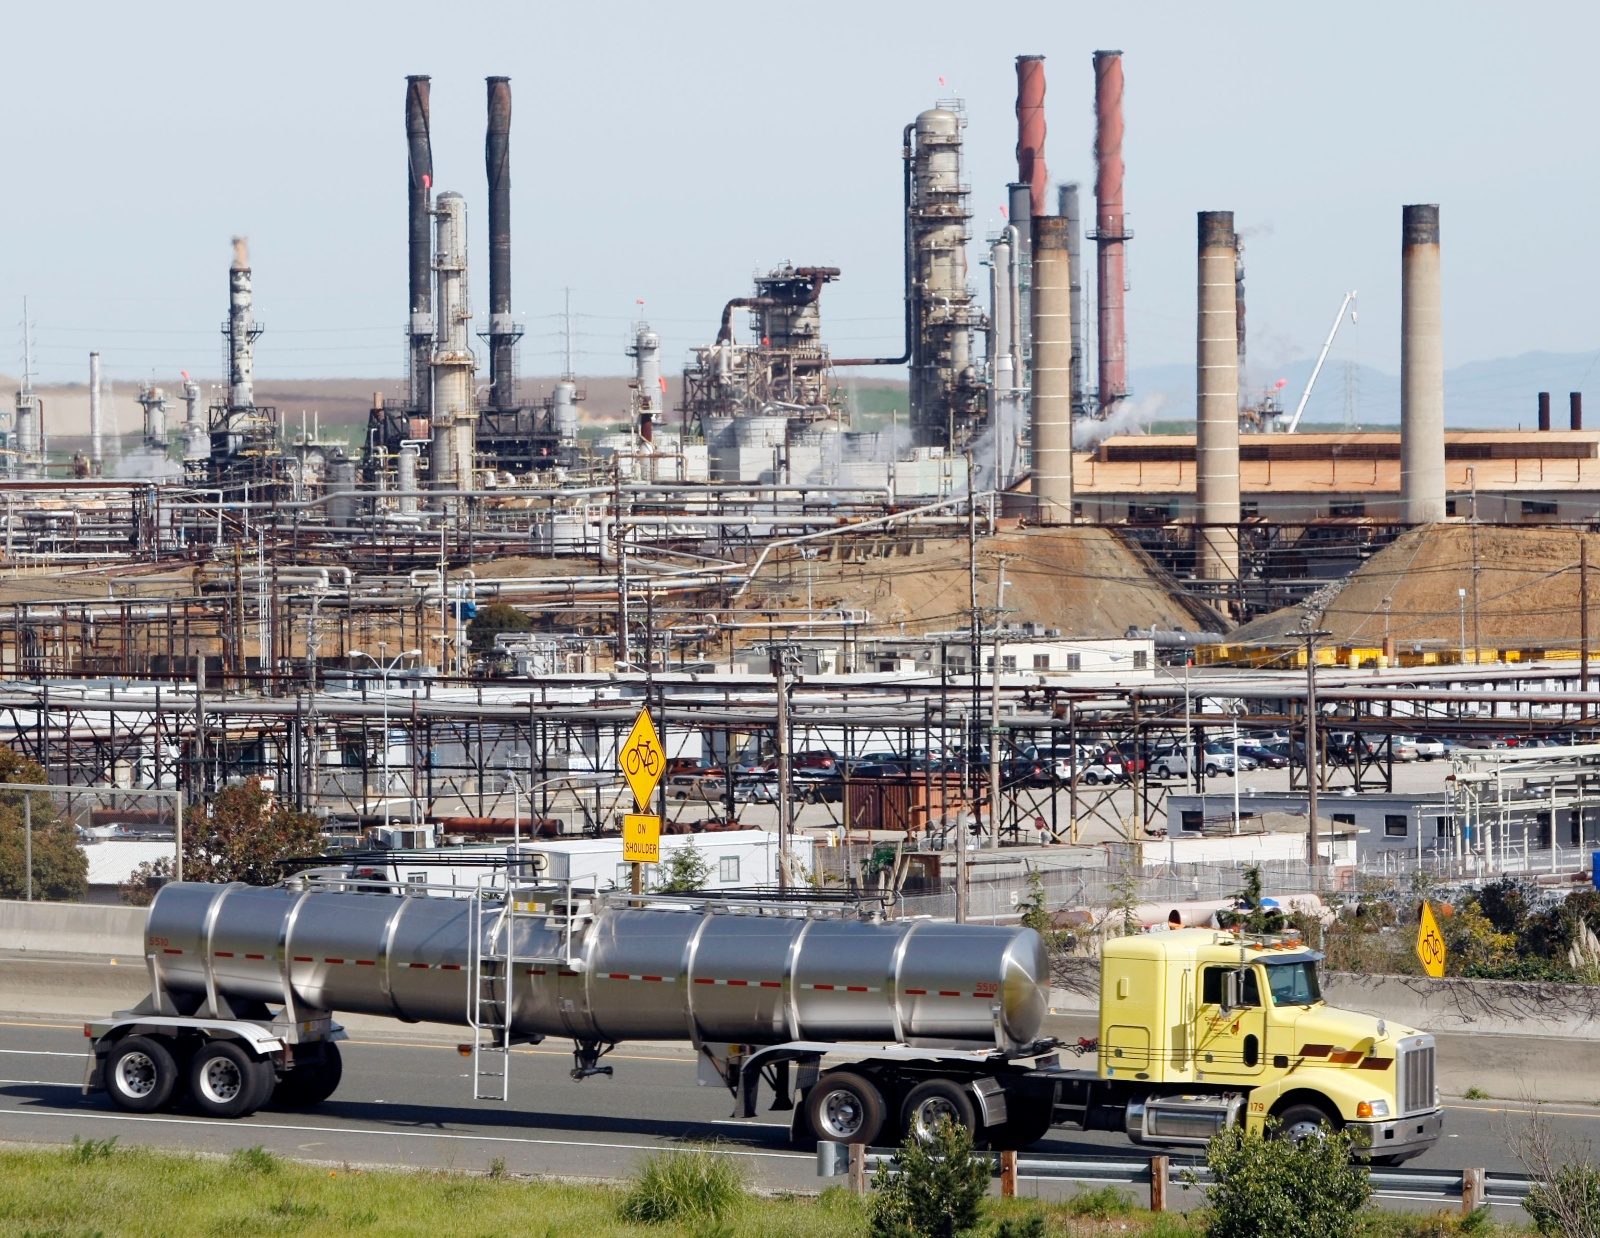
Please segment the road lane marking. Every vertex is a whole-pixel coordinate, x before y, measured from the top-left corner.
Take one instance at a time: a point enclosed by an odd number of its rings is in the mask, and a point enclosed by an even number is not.
[[[23,1118],[57,1118],[81,1122],[86,1119],[185,1126],[200,1126],[222,1130],[237,1129],[331,1134],[343,1136],[366,1135],[429,1140],[504,1143],[583,1149],[633,1150],[651,1152],[696,1150],[673,1144],[633,1144],[564,1139],[543,1139],[497,1134],[476,1134],[433,1132],[352,1126],[332,1127],[221,1119],[185,1119],[79,1110],[63,1113],[35,1110],[7,1109],[0,1112]],[[815,1156],[806,1154],[730,1149],[718,1149],[719,1154],[755,1158],[790,1159],[814,1162]],[[36,1082],[0,1080],[0,1084],[9,1083]],[[77,1086],[53,1084],[47,1086]]]
[[[81,1059],[88,1055],[84,1052],[71,1053],[58,1051],[41,1051],[14,1049],[0,1049],[0,1054],[35,1056],[67,1057]]]

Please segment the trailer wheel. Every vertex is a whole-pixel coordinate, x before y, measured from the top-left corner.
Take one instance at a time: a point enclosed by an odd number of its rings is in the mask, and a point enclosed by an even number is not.
[[[807,1118],[818,1141],[829,1142],[872,1144],[883,1130],[886,1110],[885,1102],[879,1089],[866,1077],[849,1071],[835,1071],[824,1075],[810,1091],[806,1101]]]
[[[119,1042],[109,1055],[104,1070],[105,1083],[111,1099],[119,1108],[136,1113],[149,1113],[161,1108],[170,1102],[179,1081],[179,1070],[171,1053],[158,1039],[133,1035]]]
[[[328,1041],[322,1044],[322,1059],[317,1062],[298,1063],[278,1082],[271,1101],[275,1108],[298,1109],[314,1107],[331,1096],[340,1084],[342,1077],[342,1058],[336,1042]]]
[[[199,1109],[208,1116],[223,1118],[243,1117],[255,1111],[270,1093],[275,1075],[270,1063],[253,1059],[249,1053],[233,1042],[219,1040],[209,1042],[196,1051],[190,1065],[190,1095]]]
[[[975,1106],[966,1089],[954,1081],[942,1079],[924,1081],[910,1091],[901,1107],[902,1127],[908,1136],[914,1136],[922,1142],[931,1142],[939,1122],[946,1120],[962,1126],[976,1139],[978,1132],[978,1120]]]

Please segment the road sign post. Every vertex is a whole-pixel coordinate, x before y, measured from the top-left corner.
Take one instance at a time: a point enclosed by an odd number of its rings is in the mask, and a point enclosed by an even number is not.
[[[1423,902],[1417,942],[1417,953],[1428,975],[1437,978],[1444,976],[1446,961],[1446,946],[1430,904]]]

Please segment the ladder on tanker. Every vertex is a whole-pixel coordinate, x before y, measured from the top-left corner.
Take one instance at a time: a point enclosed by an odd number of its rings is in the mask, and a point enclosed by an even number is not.
[[[469,900],[468,964],[469,978],[467,1021],[475,1034],[471,1048],[474,1099],[508,1101],[511,1051],[518,1039],[514,1032],[518,971],[539,963],[565,971],[578,969],[575,948],[585,917],[578,909],[572,881],[523,888],[516,885],[509,871],[502,886],[492,874],[480,879]],[[519,920],[541,920],[557,934],[557,954],[516,954],[516,927]]]

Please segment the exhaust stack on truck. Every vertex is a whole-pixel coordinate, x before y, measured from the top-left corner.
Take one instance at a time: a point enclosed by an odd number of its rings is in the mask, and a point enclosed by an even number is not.
[[[700,1058],[700,1082],[731,1090],[737,1116],[753,1117],[764,1078],[798,1138],[872,1144],[952,1117],[993,1148],[1024,1148],[1057,1124],[1123,1131],[1138,1143],[1197,1143],[1230,1124],[1276,1116],[1297,1136],[1325,1121],[1368,1128],[1375,1156],[1398,1160],[1423,1152],[1440,1134],[1430,1038],[1324,1005],[1316,988],[1316,954],[1299,944],[1195,929],[1107,941],[1103,955],[1101,1039],[1069,1048],[1041,1036],[1049,973],[1041,939],[1030,928],[880,918],[867,904],[746,894],[671,896],[601,893],[566,882],[504,887],[486,881],[465,898],[342,877],[305,876],[273,888],[170,883],[155,898],[146,933],[153,992],[139,1007],[90,1026],[94,1059],[88,1083],[127,1110],[153,1112],[184,1097],[210,1116],[239,1117],[267,1103],[311,1105],[333,1094],[341,1072],[335,1011],[469,1026],[476,1096],[507,1100],[511,1047],[557,1037],[574,1041],[574,1080],[612,1073],[601,1059],[621,1041],[690,1041]],[[1067,1068],[1064,1052],[1098,1052],[1097,1070]]]

